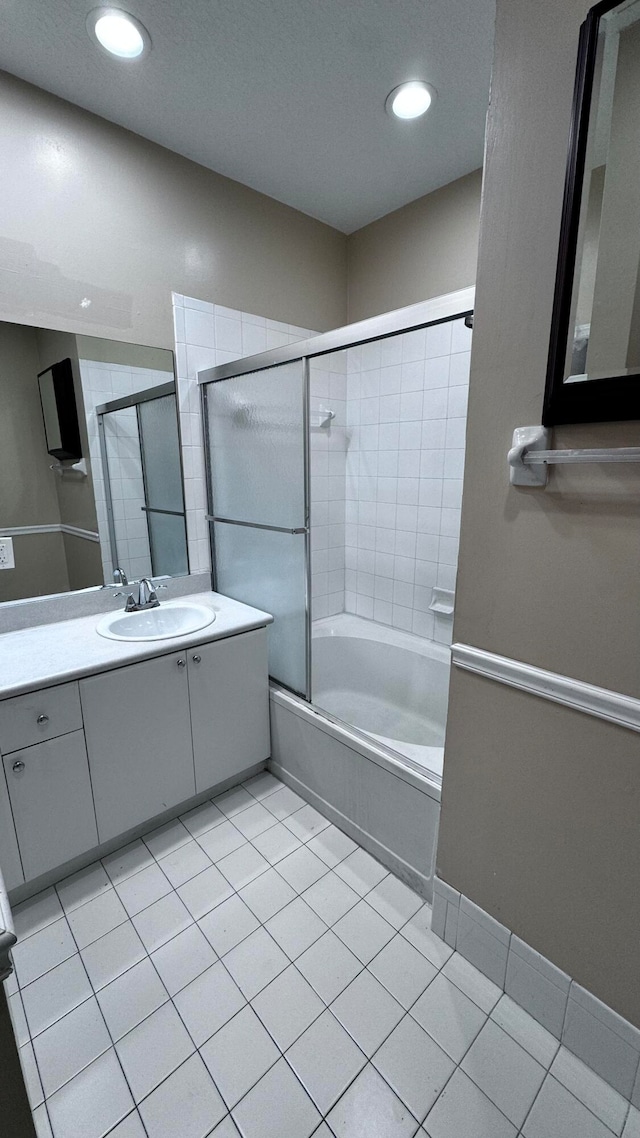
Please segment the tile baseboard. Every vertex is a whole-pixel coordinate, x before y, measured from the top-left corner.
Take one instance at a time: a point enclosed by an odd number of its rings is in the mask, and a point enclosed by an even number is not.
[[[636,1106],[640,1106],[640,1030],[624,1019],[479,907],[436,876],[434,880],[432,931],[474,965],[561,1042],[564,1046],[626,1099]]]

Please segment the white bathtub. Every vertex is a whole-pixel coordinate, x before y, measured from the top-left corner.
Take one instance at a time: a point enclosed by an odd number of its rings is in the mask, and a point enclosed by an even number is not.
[[[440,801],[443,748],[449,672],[449,648],[346,613],[314,623],[313,660],[314,703],[310,704],[277,686],[271,691],[272,767],[281,777],[404,880],[431,901]]]
[[[392,628],[345,614],[315,622],[313,629],[312,703],[344,722],[357,728],[402,755],[413,768],[441,780],[442,772],[450,667],[450,653],[447,647]]]

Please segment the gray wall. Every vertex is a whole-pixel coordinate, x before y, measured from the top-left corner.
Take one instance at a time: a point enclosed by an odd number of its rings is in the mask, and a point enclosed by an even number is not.
[[[545,491],[509,487],[506,456],[514,427],[540,422],[549,336],[578,33],[590,0],[498,0],[495,53],[486,152],[454,639],[638,697],[640,690],[640,469],[634,466],[556,468]],[[453,668],[445,762],[442,813],[437,861],[439,874],[624,1015],[640,1025],[640,941],[637,934],[637,899],[640,894],[640,772],[638,735]],[[640,445],[640,423],[563,428],[554,431],[554,446]]]
[[[348,318],[351,322],[475,284],[482,177],[482,171],[478,170],[411,203],[352,234],[348,240]]]
[[[12,159],[1,164],[2,236],[0,240],[0,318],[162,347],[173,347],[171,290],[322,331],[344,323],[346,311],[346,239],[345,235],[263,195],[212,172],[5,73],[0,73],[0,151]]]

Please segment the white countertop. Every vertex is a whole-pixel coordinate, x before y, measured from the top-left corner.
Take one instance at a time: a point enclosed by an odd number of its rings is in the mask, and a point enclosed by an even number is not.
[[[205,628],[187,635],[152,641],[116,641],[105,638],[96,632],[96,627],[104,614],[94,615],[32,627],[0,635],[0,699],[21,694],[73,680],[94,673],[108,670],[264,626],[272,622],[273,616],[212,591],[186,595],[176,599],[192,601],[216,611],[216,620]]]

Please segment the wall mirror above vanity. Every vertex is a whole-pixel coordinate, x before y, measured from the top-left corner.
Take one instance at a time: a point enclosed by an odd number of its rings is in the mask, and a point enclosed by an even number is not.
[[[121,567],[130,581],[145,576],[180,576],[189,573],[174,360],[172,351],[0,321],[0,603],[112,584],[116,567]]]
[[[640,419],[640,106],[640,0],[626,0],[622,3],[599,2],[591,11],[581,30],[566,178],[543,419],[547,427],[555,424]]]

